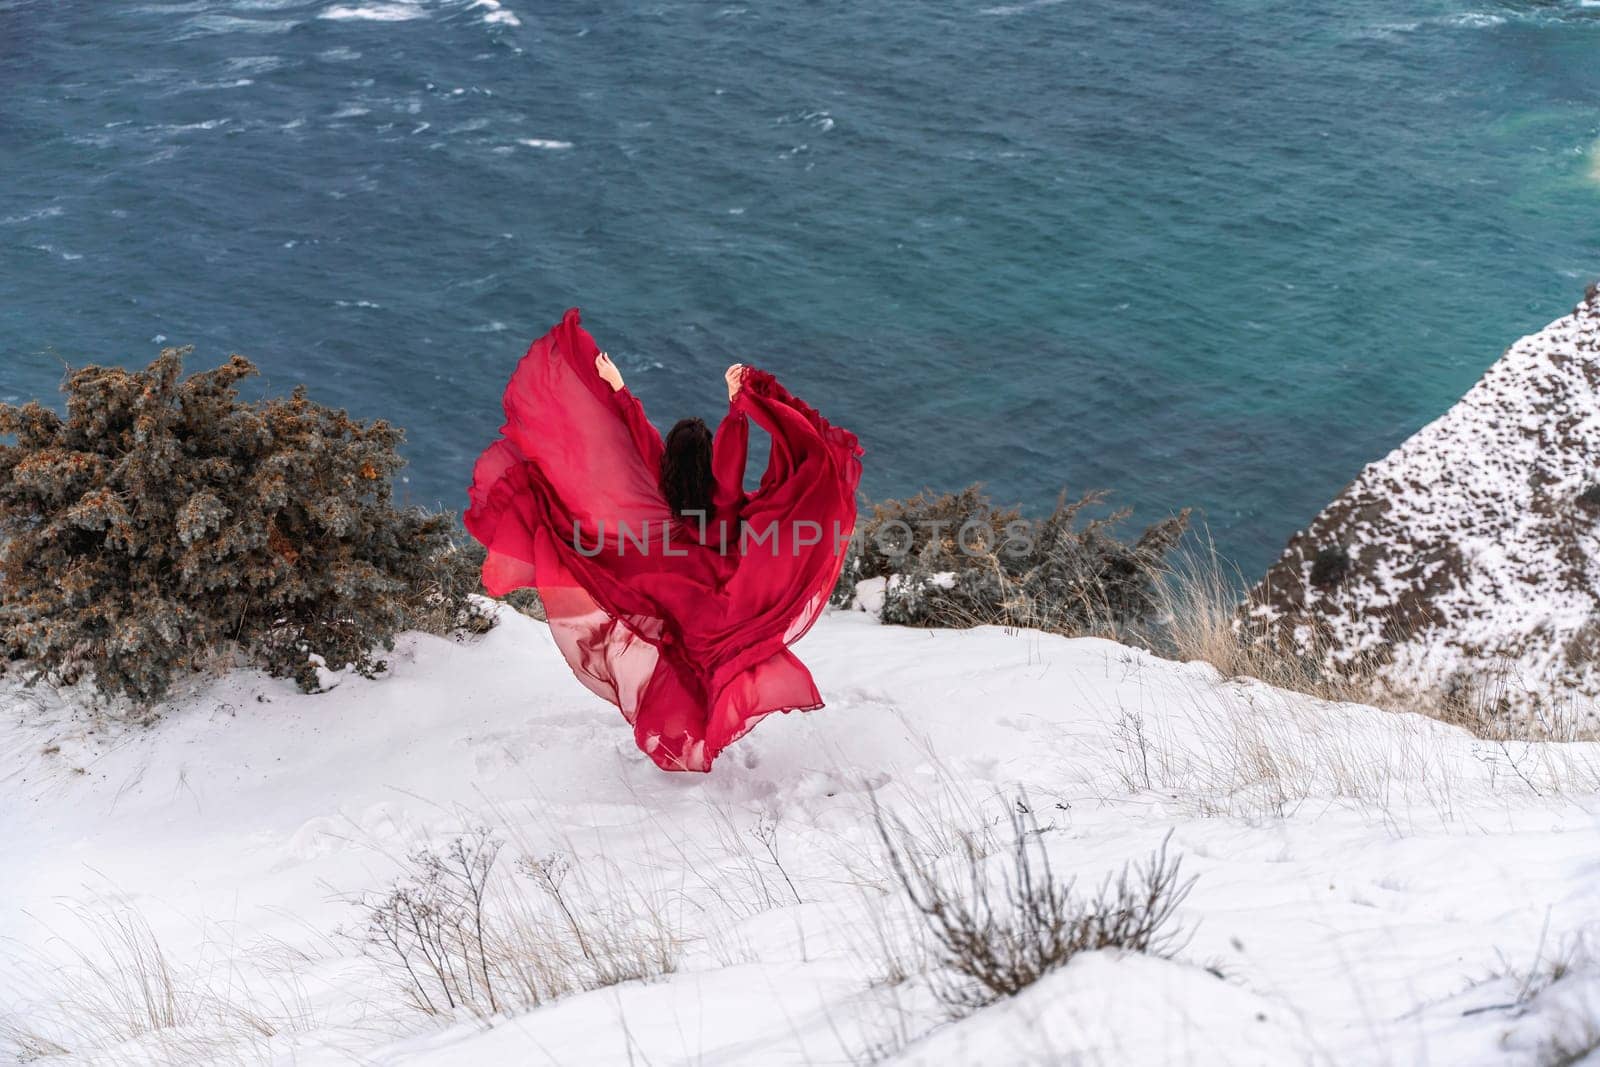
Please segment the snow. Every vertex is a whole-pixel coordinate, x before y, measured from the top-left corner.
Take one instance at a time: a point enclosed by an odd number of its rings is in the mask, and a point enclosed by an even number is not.
[[[1586,502],[1582,494],[1600,484],[1593,458],[1600,450],[1600,295],[1592,295],[1571,314],[1516,342],[1452,408],[1363,471],[1288,547],[1255,594],[1257,616],[1302,625],[1310,617],[1324,626],[1334,659],[1384,650],[1394,657],[1383,673],[1402,688],[1439,691],[1464,678],[1490,679],[1495,693],[1520,710],[1561,703],[1566,718],[1593,729],[1600,692],[1600,659],[1593,654],[1600,630],[1600,501]],[[1352,576],[1331,588],[1311,585],[1312,566],[1319,549],[1340,546],[1351,556]]]
[[[378,679],[347,675],[319,696],[245,670],[200,684],[148,728],[107,723],[71,694],[8,688],[0,756],[0,1044],[6,1017],[69,1036],[67,1062],[479,1064],[1146,1063],[1538,1063],[1589,1040],[1600,1020],[1600,973],[1584,946],[1598,915],[1600,745],[1481,741],[1432,719],[1317,701],[1101,641],[1005,630],[927,631],[882,626],[867,612],[829,612],[798,647],[830,705],[820,712],[771,717],[724,755],[711,775],[665,775],[636,751],[625,723],[572,679],[543,625],[503,609],[496,630],[464,641],[406,634]],[[515,885],[514,857],[560,855],[589,886],[665,916],[682,943],[673,973],[577,993],[489,1021],[424,1017],[347,932],[361,926],[352,899],[392,883],[410,851],[480,826],[508,842],[498,873]],[[1173,960],[1108,951],[1081,955],[1018,996],[952,1022],[918,975],[937,967],[883,861],[872,804],[898,814],[951,863],[962,831],[999,842],[988,864],[1005,861],[1008,809],[1024,796],[1055,871],[1086,888],[1169,840],[1196,886],[1178,914],[1188,940]],[[192,988],[256,1005],[271,1035],[201,1017],[174,1033],[119,1037],[87,1003],[98,986],[85,964],[104,959],[104,915],[137,913]]]

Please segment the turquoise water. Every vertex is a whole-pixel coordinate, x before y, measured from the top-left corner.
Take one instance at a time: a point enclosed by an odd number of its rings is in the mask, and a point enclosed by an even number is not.
[[[1145,519],[1186,504],[1202,508],[1219,546],[1253,572],[1361,467],[1447,407],[1511,341],[1569,309],[1600,266],[1600,8],[1573,3],[1382,3],[906,2],[782,4],[420,0],[201,0],[167,3],[0,0],[0,398],[50,394],[67,363],[147,361],[163,342],[196,344],[198,366],[237,349],[257,360],[274,391],[308,380],[316,396],[408,427],[411,499],[459,507],[472,458],[498,427],[497,391],[528,340],[577,303],[658,421],[719,410],[720,370],[734,358],[763,364],[864,439],[872,495],[987,481],[998,497],[1043,507],[1061,486],[1107,487]]]

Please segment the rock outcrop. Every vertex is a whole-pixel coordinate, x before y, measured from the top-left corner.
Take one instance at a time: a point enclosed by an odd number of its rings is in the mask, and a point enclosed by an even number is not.
[[[1250,617],[1283,629],[1303,649],[1345,664],[1360,660],[1382,665],[1383,676],[1395,685],[1423,691],[1494,681],[1497,700],[1525,712],[1562,704],[1588,718],[1600,689],[1600,294],[1593,286],[1575,311],[1513,345],[1457,404],[1385,457],[1371,464],[1291,542],[1249,597]]]

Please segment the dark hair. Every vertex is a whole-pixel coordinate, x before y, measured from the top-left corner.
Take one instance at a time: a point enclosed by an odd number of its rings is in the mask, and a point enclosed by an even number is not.
[[[698,418],[685,418],[676,423],[665,437],[659,484],[664,498],[674,513],[681,515],[690,512],[700,512],[709,520],[712,507],[713,487],[712,462],[712,435],[704,421]]]

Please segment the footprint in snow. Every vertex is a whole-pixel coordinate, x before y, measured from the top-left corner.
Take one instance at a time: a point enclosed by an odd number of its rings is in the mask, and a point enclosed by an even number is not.
[[[841,794],[873,793],[889,783],[891,776],[885,772],[864,772],[847,776],[834,772],[811,772],[803,777],[793,791],[794,795],[801,797],[835,796]]]
[[[308,820],[293,834],[283,848],[284,858],[271,869],[278,871],[346,849],[366,847],[403,838],[407,833],[403,818],[389,802],[381,802],[368,808],[355,819],[345,815],[318,816]]]

